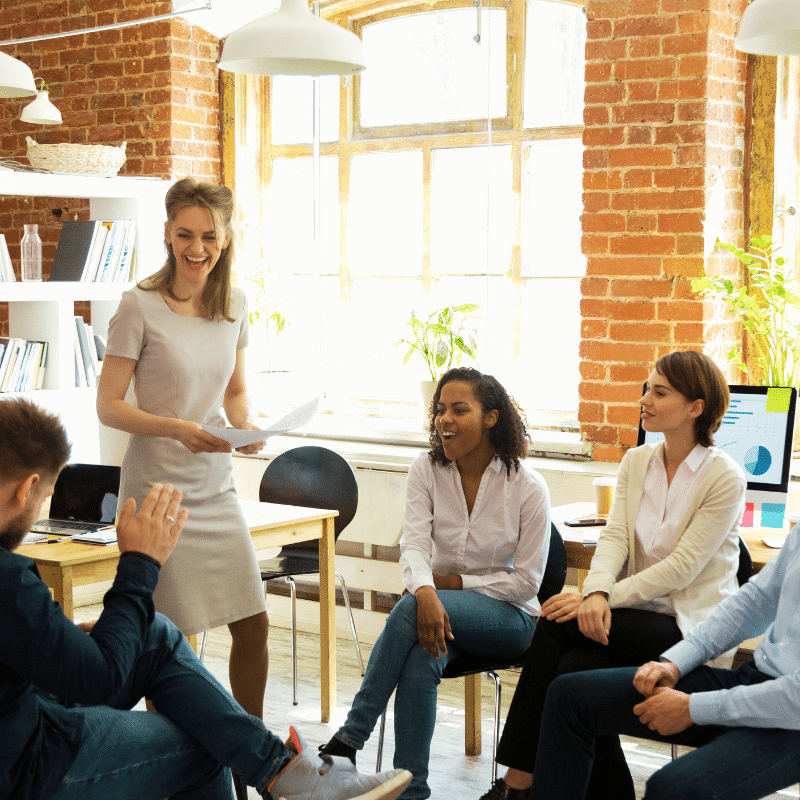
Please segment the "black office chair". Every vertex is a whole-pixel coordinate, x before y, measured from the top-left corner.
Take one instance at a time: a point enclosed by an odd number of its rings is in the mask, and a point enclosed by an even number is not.
[[[754,570],[751,556],[748,548],[745,542],[740,535],[739,540],[739,565],[737,571],[737,579],[739,587],[743,586],[754,575]]]
[[[358,502],[358,488],[354,472],[345,459],[330,449],[316,446],[305,446],[290,450],[278,456],[267,466],[261,481],[259,493],[259,501],[314,508],[335,509],[340,513],[334,520],[334,536],[336,540],[355,515]],[[291,591],[292,650],[293,678],[293,704],[297,706],[296,588],[293,576],[315,574],[320,572],[318,540],[283,547],[277,557],[259,562],[262,580],[266,583],[270,579],[283,578],[289,583]],[[340,581],[362,677],[365,671],[344,577],[337,572],[336,576]]]
[[[448,663],[442,674],[442,678],[458,678],[483,673],[493,680],[495,685],[495,701],[492,761],[492,777],[493,783],[497,778],[496,750],[499,737],[501,698],[501,683],[498,671],[506,669],[519,668],[523,666],[527,653],[527,648],[521,654],[507,658],[474,655],[463,653]],[[550,544],[547,562],[538,595],[538,599],[541,604],[563,589],[567,571],[566,552],[562,538],[555,525],[551,523]],[[381,771],[382,755],[386,718],[386,709],[381,718],[379,734],[376,771]]]

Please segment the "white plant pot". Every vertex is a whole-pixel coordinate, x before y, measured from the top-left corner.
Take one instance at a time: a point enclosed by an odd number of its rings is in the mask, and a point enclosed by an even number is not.
[[[421,411],[422,429],[428,432],[431,419],[430,412],[431,404],[439,381],[424,380],[420,382],[420,401]]]

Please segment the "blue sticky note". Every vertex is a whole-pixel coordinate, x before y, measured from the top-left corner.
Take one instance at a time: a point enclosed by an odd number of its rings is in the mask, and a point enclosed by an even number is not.
[[[786,508],[785,504],[769,503],[763,503],[761,509],[761,527],[783,528],[784,517]]]

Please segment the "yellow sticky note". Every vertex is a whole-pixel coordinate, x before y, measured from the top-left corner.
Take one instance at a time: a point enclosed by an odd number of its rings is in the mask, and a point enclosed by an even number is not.
[[[791,392],[791,388],[776,388],[772,387],[768,389],[766,407],[766,412],[773,412],[788,413],[790,406]]]

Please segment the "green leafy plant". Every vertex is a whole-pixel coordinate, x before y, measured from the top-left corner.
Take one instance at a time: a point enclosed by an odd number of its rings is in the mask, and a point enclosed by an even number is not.
[[[728,360],[743,371],[753,383],[771,386],[797,386],[800,363],[800,296],[795,293],[796,277],[793,270],[785,269],[788,261],[776,253],[782,248],[766,236],[751,238],[749,252],[728,243],[718,242],[716,246],[729,250],[745,267],[749,276],[749,286],[735,284],[731,279],[720,277],[704,277],[692,281],[692,290],[697,293],[705,293],[717,297],[737,315],[750,335],[752,350],[746,364],[740,347],[733,348],[728,354]]]
[[[279,335],[289,323],[280,309],[280,301],[274,300],[281,295],[272,284],[272,273],[268,270],[259,270],[254,276],[245,278],[249,283],[254,284],[254,288],[248,294],[250,308],[249,315],[249,323],[254,326],[263,321],[265,325],[264,331],[266,339],[267,369],[271,372],[270,339],[271,335]]]
[[[416,317],[414,311],[407,323],[412,328],[413,338],[398,340],[395,345],[408,344],[409,348],[402,363],[407,363],[416,351],[423,358],[433,381],[438,381],[441,376],[454,365],[460,365],[463,355],[468,355],[474,359],[477,346],[475,329],[465,327],[466,320],[475,318],[472,312],[481,307],[474,304],[464,304],[457,306],[449,306],[433,311],[425,322]]]

